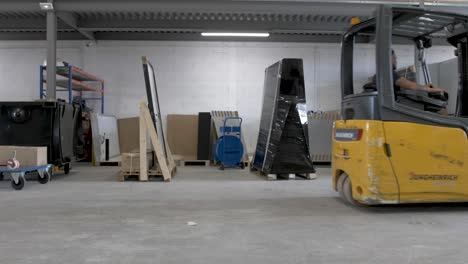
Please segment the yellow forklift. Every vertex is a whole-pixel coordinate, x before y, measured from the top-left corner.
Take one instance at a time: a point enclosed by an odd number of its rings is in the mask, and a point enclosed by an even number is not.
[[[342,95],[342,119],[334,123],[332,169],[333,187],[346,202],[355,205],[394,204],[407,203],[468,202],[468,16],[427,10],[418,8],[380,6],[376,12],[375,18],[354,25],[344,34],[342,42],[341,85]],[[447,107],[447,94],[430,94],[422,90],[405,90],[395,89],[392,64],[392,44],[397,43],[414,43],[416,53],[424,54],[425,50],[430,49],[432,41],[446,41],[453,46],[458,62],[459,87],[456,93],[449,95],[457,97],[455,111],[450,115],[440,115],[440,111]],[[360,37],[375,40],[376,70],[375,82],[359,87],[354,87],[353,73],[354,47]],[[429,75],[424,61],[415,61],[423,65],[424,76],[427,83]],[[421,59],[425,56],[414,56]]]

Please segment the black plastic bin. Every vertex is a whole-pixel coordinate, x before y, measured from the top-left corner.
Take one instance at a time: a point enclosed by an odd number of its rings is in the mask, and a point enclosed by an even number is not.
[[[48,150],[48,163],[64,168],[66,174],[71,169],[70,163],[75,157],[76,152],[79,147],[79,138],[78,133],[81,122],[81,109],[79,105],[74,105],[60,101],[25,101],[23,102],[0,102],[0,145],[31,146],[47,146]]]

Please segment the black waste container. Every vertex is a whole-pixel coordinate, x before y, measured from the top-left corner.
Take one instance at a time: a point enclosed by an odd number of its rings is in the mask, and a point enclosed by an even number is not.
[[[70,162],[74,159],[79,143],[78,131],[81,123],[81,109],[79,105],[74,105],[60,101],[24,101],[22,102],[0,102],[0,145],[33,146],[47,146],[48,150],[48,163],[64,168],[66,173],[71,169]]]

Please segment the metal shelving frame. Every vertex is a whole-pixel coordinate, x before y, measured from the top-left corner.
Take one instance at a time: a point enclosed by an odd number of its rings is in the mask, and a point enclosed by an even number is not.
[[[79,92],[82,100],[101,100],[101,113],[104,114],[104,80],[103,80],[72,65],[65,66],[56,66],[56,74],[65,78],[56,81],[56,86],[61,88],[56,88],[56,92],[68,92],[68,102],[71,103],[73,98],[73,91]],[[41,99],[45,98],[47,89],[44,88],[44,83],[47,81],[44,77],[44,71],[46,70],[46,66],[40,65],[40,88],[39,95]],[[100,93],[102,95],[99,97],[91,97],[83,98],[83,92],[87,91],[91,91]],[[91,82],[99,84],[98,86],[91,84]]]

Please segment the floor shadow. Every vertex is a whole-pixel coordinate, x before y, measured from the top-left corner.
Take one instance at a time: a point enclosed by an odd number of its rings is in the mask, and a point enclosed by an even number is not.
[[[461,212],[468,211],[468,202],[440,203],[426,203],[404,204],[397,204],[375,205],[368,206],[364,205],[360,206],[354,206],[349,204],[339,197],[334,197],[338,202],[344,206],[349,207],[362,212],[383,214],[394,213],[424,213],[431,212],[435,213],[446,212]]]

